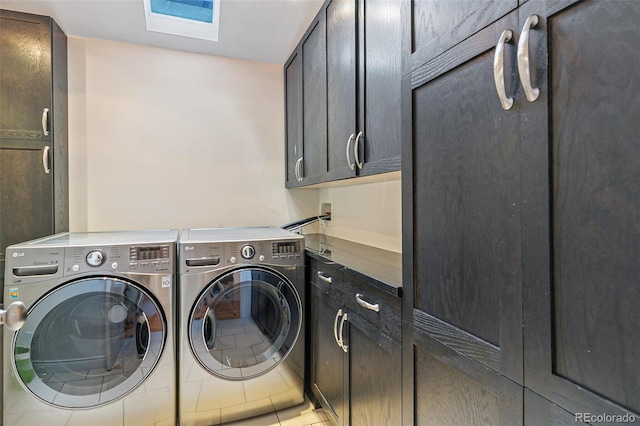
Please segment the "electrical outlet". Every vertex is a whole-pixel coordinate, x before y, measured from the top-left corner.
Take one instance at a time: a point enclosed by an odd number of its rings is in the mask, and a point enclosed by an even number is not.
[[[325,200],[320,200],[319,207],[319,214],[320,216],[327,215],[331,216],[332,212],[332,200],[328,199],[323,199]],[[330,225],[331,223],[331,217],[327,218],[329,219],[324,219],[325,226],[326,225]]]

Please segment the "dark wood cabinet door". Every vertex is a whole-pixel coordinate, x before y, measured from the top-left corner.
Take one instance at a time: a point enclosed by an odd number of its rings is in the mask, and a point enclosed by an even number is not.
[[[348,368],[347,355],[336,342],[334,334],[334,329],[337,317],[340,305],[338,301],[334,301],[320,289],[312,285],[311,290],[311,389],[315,396],[337,424],[348,424],[348,373],[344,368]],[[343,328],[344,333],[349,332]]]
[[[576,416],[536,394],[525,387],[524,394],[524,426],[538,426],[543,425],[566,426],[575,426],[579,421]],[[583,423],[587,423],[585,420]]]
[[[355,141],[356,127],[356,104],[357,100],[356,83],[356,47],[357,23],[356,18],[357,0],[331,0],[326,7],[327,79],[327,171],[326,181],[337,180],[355,175],[355,169],[349,166],[354,164],[353,147]],[[347,159],[347,150],[351,151]]]
[[[413,333],[411,348],[414,354],[413,363],[409,366],[403,366],[414,378],[413,399],[415,403],[413,424],[420,425],[446,426],[471,425],[521,425],[523,420],[523,387],[509,380],[478,363],[456,352],[417,330]],[[405,424],[409,424],[409,419],[405,419]]]
[[[4,274],[5,248],[10,245],[49,235],[54,232],[53,187],[53,173],[45,173],[43,163],[43,151],[47,145],[43,142],[17,140],[13,141],[0,140],[0,263],[2,274]]]
[[[362,169],[357,171],[359,175],[369,175],[400,170],[401,164],[400,150],[401,114],[400,102],[401,88],[401,24],[400,15],[401,0],[363,0],[360,4],[360,15],[364,23],[360,26],[359,91],[360,112],[358,130],[362,132],[357,148],[359,160],[363,164]]]
[[[457,1],[443,0],[416,0],[403,3],[403,39],[403,75],[413,71],[423,64],[447,50],[518,7],[518,0],[461,0]]]
[[[522,108],[523,193],[523,274],[525,317],[525,385],[537,393],[574,413],[586,412],[619,415],[630,412],[640,416],[640,262],[640,102],[640,54],[640,3],[636,1],[616,1],[552,2],[529,0],[520,9],[520,23],[535,14],[539,22],[531,29],[529,41],[531,84],[540,90],[539,98]]]
[[[298,175],[296,174],[299,161],[303,156],[303,118],[302,55],[297,49],[285,65],[285,74],[286,130],[286,183],[287,187],[298,185]]]
[[[518,100],[509,111],[502,108],[496,90],[493,74],[495,47],[503,30],[516,30],[517,12],[509,15],[456,46],[404,79],[403,90],[404,142],[409,145],[402,151],[408,158],[402,172],[410,181],[402,190],[413,198],[403,203],[410,213],[402,218],[413,233],[409,249],[413,260],[405,263],[404,278],[412,280],[413,290],[405,310],[405,320],[434,338],[517,382],[522,383],[522,328],[520,194],[520,118]],[[516,47],[513,41],[504,47],[504,75],[507,94],[518,99],[517,73],[515,62]]]
[[[355,426],[384,425],[393,426],[402,424],[402,384],[401,345],[384,334],[377,328],[350,312],[349,317],[349,333],[350,411],[351,425]]]
[[[47,17],[0,10],[0,72],[0,139],[20,139],[51,140],[51,133],[44,135],[43,126],[50,130],[52,117],[47,115],[43,124],[43,112],[45,108],[52,112],[51,20]]]
[[[301,47],[302,52],[303,108],[303,150],[304,154],[300,173],[304,180],[304,184],[319,183],[326,172],[327,156],[327,95],[326,72],[326,22],[321,13],[312,25]]]

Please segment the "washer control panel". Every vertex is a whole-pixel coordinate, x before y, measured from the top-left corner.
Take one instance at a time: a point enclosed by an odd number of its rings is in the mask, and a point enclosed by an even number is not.
[[[175,273],[175,265],[173,260],[175,251],[173,243],[160,244],[115,245],[92,247],[66,247],[64,271],[65,275],[89,272],[108,272],[156,273],[160,272]]]

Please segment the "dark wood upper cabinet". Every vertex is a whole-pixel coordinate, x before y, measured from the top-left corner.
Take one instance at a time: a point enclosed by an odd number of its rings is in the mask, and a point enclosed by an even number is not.
[[[296,55],[302,54],[303,76],[302,102],[304,159],[294,182],[289,178],[291,171],[287,172],[287,187],[334,181],[352,177],[377,174],[400,170],[400,89],[401,59],[400,0],[327,0],[296,50],[285,65],[285,86],[289,92],[290,67],[296,60]],[[287,168],[297,170],[291,157],[293,149],[287,137]],[[291,108],[299,107],[287,96],[287,116]],[[287,134],[295,133],[287,122]],[[314,54],[306,53],[304,49],[313,50]],[[310,149],[313,155],[306,154]],[[295,126],[296,120],[290,122]]]
[[[328,134],[327,149],[328,157],[325,180],[336,180],[355,176],[355,169],[349,166],[354,164],[353,153],[353,146],[357,130],[357,20],[357,0],[332,0],[327,3],[325,11],[327,24],[327,120]]]
[[[540,395],[574,413],[595,412],[610,414],[640,413],[640,308],[640,143],[640,105],[637,95],[640,91],[640,56],[637,49],[640,44],[640,3],[632,1],[549,2],[530,0],[520,8],[521,27],[535,14],[538,23],[531,27],[529,41],[531,86],[539,90],[539,97],[532,102],[523,101],[522,116],[523,180],[523,260],[525,324],[525,384]]]
[[[299,165],[303,156],[303,138],[302,131],[303,127],[302,106],[303,97],[302,74],[302,54],[297,50],[285,66],[285,73],[286,119],[286,138],[287,142],[286,163],[286,181],[287,185],[296,186],[299,176]]]
[[[287,187],[295,187],[319,182],[326,172],[325,167],[327,160],[327,126],[326,43],[326,21],[320,12],[316,17],[293,53],[284,66],[285,74],[286,158],[285,180]]]
[[[400,170],[401,166],[401,110],[400,106],[401,86],[401,8],[402,0],[365,0],[360,3],[360,18],[362,23],[359,28],[359,102],[358,131],[354,145],[360,165],[356,164],[358,175],[370,175]]]
[[[68,143],[67,114],[67,39],[65,34],[51,18],[0,9],[0,271],[4,271],[5,248],[9,245],[68,230]],[[0,283],[3,276],[0,272]]]
[[[0,138],[11,139],[50,140],[49,128],[51,124],[47,111],[52,112],[52,57],[51,20],[44,16],[22,14],[3,10],[0,16],[0,91],[3,100],[0,104]]]

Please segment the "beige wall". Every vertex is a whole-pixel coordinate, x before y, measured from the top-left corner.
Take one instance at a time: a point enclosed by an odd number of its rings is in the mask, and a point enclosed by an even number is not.
[[[332,219],[326,230],[329,235],[397,252],[402,252],[401,193],[401,180],[363,184],[334,188],[320,189],[319,202],[332,201]]]
[[[317,191],[285,191],[284,186],[284,111],[282,66],[203,55],[115,42],[69,37],[70,227],[72,231],[265,225],[277,225],[314,214],[316,210]]]
[[[401,252],[401,214],[400,181],[365,184],[341,188],[285,190],[284,185],[284,95],[282,66],[189,53],[108,41],[69,37],[68,41],[69,81],[70,227],[72,231],[270,225],[277,225],[318,214],[320,199],[331,199],[333,203],[333,221],[327,230],[331,235]],[[318,230],[312,226],[304,232]]]

